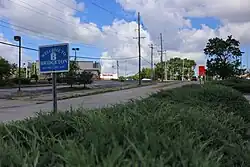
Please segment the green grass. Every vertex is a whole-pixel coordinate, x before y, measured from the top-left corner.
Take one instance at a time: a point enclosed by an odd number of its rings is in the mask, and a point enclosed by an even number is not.
[[[193,85],[167,91],[163,91],[146,99],[132,101],[126,104],[98,110],[85,111],[81,110],[63,113],[40,115],[36,118],[15,122],[5,125],[0,126],[0,166],[33,166],[42,167],[46,166],[91,167],[128,167],[134,166],[171,167],[227,167],[240,166],[245,167],[250,166],[250,154],[248,137],[247,131],[249,127],[248,114],[242,114],[250,109],[249,103],[243,98],[241,93],[226,87],[218,86],[202,87],[197,85]]]
[[[213,81],[209,83],[212,84],[210,83],[214,84],[217,84],[225,86],[230,87],[243,93],[248,94],[250,93],[250,80],[237,78],[233,78],[235,79],[230,79],[218,81]]]

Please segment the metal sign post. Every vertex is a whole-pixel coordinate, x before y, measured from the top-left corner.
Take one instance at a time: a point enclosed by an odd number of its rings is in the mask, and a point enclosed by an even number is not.
[[[57,112],[57,91],[56,88],[57,90],[56,85],[56,74],[54,71],[52,74],[52,87],[53,101],[53,112]]]
[[[39,59],[40,73],[52,73],[52,84],[53,104],[53,111],[56,112],[57,112],[57,100],[56,81],[56,73],[61,72],[68,72],[69,70],[70,61],[69,60],[69,44],[58,44],[56,45],[52,45],[40,46],[39,49]]]

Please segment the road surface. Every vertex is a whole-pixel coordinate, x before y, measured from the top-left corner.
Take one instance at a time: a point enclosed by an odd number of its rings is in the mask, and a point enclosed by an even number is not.
[[[101,88],[105,88],[122,87],[124,85],[130,85],[137,84],[137,82],[135,81],[130,81],[122,83],[122,82],[115,81],[111,81],[97,80],[99,81],[95,81],[92,85],[91,83],[90,87]],[[52,91],[52,86],[47,86],[41,87],[41,86],[39,87],[29,87],[21,88],[22,91],[27,93],[30,92],[34,93],[33,92],[37,93],[38,92],[43,94],[47,94],[51,92],[49,91]],[[4,99],[9,96],[13,95],[13,93],[16,93],[18,89],[16,88],[3,88],[5,89],[0,89],[0,99]],[[58,85],[57,88],[67,88],[70,86],[68,85]],[[74,87],[77,87],[78,85],[74,85]],[[84,85],[79,85],[81,86],[83,86]]]
[[[58,101],[58,109],[62,111],[68,110],[71,108],[76,109],[80,107],[91,109],[95,108],[99,108],[119,103],[126,102],[131,99],[141,98],[140,97],[144,98],[157,91],[161,89],[163,89],[158,87],[164,84],[158,84],[156,85],[146,86],[144,87],[136,88],[125,90],[96,95],[82,97],[64,100]],[[47,112],[52,110],[53,103],[51,102],[46,102],[48,103],[38,104],[33,104],[17,107],[4,108],[0,109],[0,122],[6,122],[14,120],[18,120],[25,119],[25,118],[35,116],[35,113],[40,111]],[[172,85],[170,85],[165,88],[169,89],[182,86],[183,85],[189,84],[192,82],[185,82],[181,83],[177,83]]]
[[[125,83],[115,81],[107,81],[101,80],[99,81],[100,80],[96,81],[92,84],[90,84],[94,86],[98,86],[111,87],[120,86]],[[39,91],[48,90],[52,90],[52,86],[46,86],[42,87],[41,86],[37,87],[25,87],[20,89],[23,91]],[[1,89],[0,87],[0,93],[5,92],[12,92],[12,93],[17,91],[19,89],[17,88],[7,88]],[[61,85],[57,86],[57,88],[60,88],[69,87],[69,85]],[[132,83],[134,82],[128,82],[128,84]]]

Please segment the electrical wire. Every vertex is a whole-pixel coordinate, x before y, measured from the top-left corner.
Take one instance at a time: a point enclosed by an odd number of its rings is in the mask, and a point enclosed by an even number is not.
[[[58,2],[64,5],[69,8],[74,10],[78,12],[83,12],[81,11],[76,8],[71,7],[67,4],[59,0],[55,0]]]
[[[19,47],[19,45],[17,45],[5,42],[1,41],[0,40],[0,44],[3,44],[9,46],[15,47]],[[38,51],[38,49],[31,48],[29,47],[21,46],[21,48],[34,51]]]
[[[31,8],[29,8],[21,4],[14,2],[16,1],[10,0],[8,1],[10,1],[24,8],[24,9],[32,11],[41,15],[49,17],[55,20],[65,24],[70,24],[75,26],[76,24],[71,22],[67,22],[63,21],[64,19],[62,18],[50,15],[49,15],[45,12],[25,2],[21,0],[18,1],[23,2],[21,3],[25,4]],[[131,39],[130,37],[126,36],[124,35],[126,34],[121,34],[117,32],[114,28],[111,27],[109,28],[115,31],[111,31],[117,35],[120,35],[125,37],[126,38]],[[83,28],[89,31],[95,32],[91,29],[89,29],[85,27],[81,27]],[[33,10],[36,9],[38,10]]]
[[[46,5],[52,8],[60,13],[64,15],[65,13],[63,11],[58,9],[51,5],[47,3],[42,0],[36,0],[39,1],[41,3]]]
[[[150,62],[146,59],[147,58],[141,57],[143,60],[150,64],[152,63]]]
[[[91,0],[90,1],[90,3],[95,6],[108,13],[114,17],[112,18],[115,18],[116,19],[118,15],[111,11],[106,8],[103,7],[95,2],[94,2]],[[126,35],[124,34],[118,33],[114,28],[110,27],[109,28],[115,31],[113,32],[118,35],[121,35],[129,39],[131,39],[131,37],[126,37]]]
[[[5,23],[3,24],[7,24],[13,26],[12,28],[11,27],[3,26],[5,25],[0,25],[2,27],[9,28],[7,29],[14,29],[15,31],[24,33],[24,32],[19,30],[15,28],[13,28],[13,27],[17,27],[21,29],[23,29],[30,32],[34,33],[33,36],[42,37],[46,39],[54,40],[55,41],[60,41],[55,39],[55,38],[44,35],[42,35],[37,31],[29,29],[25,27],[20,26],[12,24],[13,23],[9,23],[3,20],[0,20],[0,22]],[[89,44],[81,43],[79,43],[86,47],[91,47],[98,48],[97,46]],[[69,40],[69,41],[72,39],[68,39],[64,38],[64,40]],[[58,33],[58,36],[59,34],[61,39],[61,34]]]
[[[50,15],[47,13],[41,10],[36,7],[33,6],[28,3],[21,0],[17,0],[20,2],[30,7],[30,8],[27,7],[21,4],[14,2],[16,1],[10,0],[8,1],[12,1],[10,2],[14,3],[28,10],[32,11],[41,15],[43,15],[47,17],[51,18],[65,24],[77,25],[76,24],[72,22],[68,22],[62,21],[65,19],[60,17],[59,17],[51,15],[50,13]],[[86,29],[88,28],[82,27]]]
[[[52,17],[43,11],[42,11],[37,8],[35,9],[38,9],[38,11],[37,11],[33,9],[31,9],[36,7],[33,6],[21,0],[18,0],[25,4],[31,7],[33,8],[26,8],[28,7],[24,6],[19,4],[11,0],[8,0],[24,8],[35,12],[43,15],[45,14],[47,16],[67,24],[70,24],[66,22],[61,21],[63,20],[58,20],[58,18],[61,19],[63,18],[56,17]],[[91,1],[91,5],[92,4],[97,7],[105,11],[114,16],[115,16],[114,13],[103,7],[94,2]],[[39,33],[39,32],[29,29],[27,29],[27,28],[15,25],[5,22],[7,24],[17,27],[24,29],[28,31],[30,31],[34,33]],[[48,6],[52,6],[47,3],[43,2],[40,0],[39,1],[41,2],[48,5]],[[56,11],[57,10],[58,10],[61,12],[59,9],[53,7]],[[59,2],[65,5],[65,4],[58,0],[57,1]],[[117,33],[119,32],[115,31],[116,34],[119,34]],[[149,63],[146,59],[143,60],[145,60]],[[136,58],[138,57],[134,57],[132,58]],[[7,26],[2,26],[4,27],[5,27]],[[4,22],[3,20],[2,22]],[[8,26],[7,28],[9,28]],[[85,28],[84,26],[83,28]],[[129,39],[131,39],[130,37]],[[54,38],[53,40],[55,40]],[[125,58],[124,60],[126,60]],[[3,25],[0,25],[1,26]]]
[[[94,57],[81,56],[77,56],[77,58],[93,59],[94,59],[98,60],[96,59],[109,60],[124,60],[135,59],[139,57],[132,57],[122,58],[112,59],[108,58]],[[19,45],[12,44],[7,42],[0,41],[0,44],[3,44],[9,46],[15,47],[19,47]],[[38,52],[39,50],[37,49],[24,46],[21,46],[21,48],[34,51]],[[74,56],[69,56],[72,57],[76,57]]]
[[[115,14],[111,11],[105,8],[94,2],[90,0],[91,4],[99,8],[113,16],[115,18],[116,18]]]
[[[108,13],[114,17],[115,19],[117,15],[118,17],[118,14],[114,12],[112,12],[112,11],[108,9],[103,7],[95,2],[94,2],[91,0],[90,1],[90,3],[95,6]],[[121,8],[123,12],[125,12],[123,8]],[[126,16],[128,16],[127,13]]]
[[[81,56],[77,56],[77,58],[93,59],[109,60],[121,60],[119,61],[132,59],[136,59],[139,57],[134,57],[120,58],[108,58],[94,57],[89,57]],[[75,57],[74,55],[73,57]]]

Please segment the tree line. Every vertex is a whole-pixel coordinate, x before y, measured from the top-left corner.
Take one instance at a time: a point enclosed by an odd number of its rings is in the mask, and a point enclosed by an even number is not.
[[[71,61],[70,63],[70,67],[69,72],[63,73],[57,73],[57,81],[61,83],[66,83],[70,85],[72,88],[74,84],[82,85],[80,84],[83,84],[85,88],[87,84],[91,84],[93,81],[93,73],[84,71],[81,71],[81,70],[77,62]],[[19,81],[18,74],[18,68],[16,64],[8,62],[7,60],[0,56],[0,86],[4,86],[9,85],[18,84],[18,79]],[[39,77],[37,74],[36,69],[33,65],[32,67],[32,73],[31,77],[26,78],[25,73],[25,68],[21,68],[21,84],[30,84],[32,79],[36,81],[37,84]]]
[[[194,76],[195,74],[196,61],[189,59],[183,59],[176,57],[177,58],[172,58],[169,60],[158,63],[155,64],[155,68],[153,70],[150,68],[143,68],[141,72],[141,77],[142,79],[145,78],[151,79],[151,76],[152,72],[153,72],[154,80],[162,79],[163,78],[169,80],[181,80],[183,75],[185,79],[188,79]],[[135,75],[127,77],[129,79],[137,80],[139,79],[139,75],[137,74],[136,74]]]
[[[242,63],[242,57],[243,53],[240,48],[240,42],[232,37],[232,35],[225,39],[216,37],[209,39],[204,49],[204,53],[206,56],[207,61],[206,64],[206,77],[226,79],[232,77],[236,77],[246,73],[246,69],[241,67]],[[183,76],[187,79],[191,77],[195,74],[194,70],[196,65],[195,61],[190,59],[172,58],[169,60],[164,62],[155,64],[154,72],[154,78],[155,80],[163,78],[167,79],[176,80],[180,80]],[[72,86],[75,84],[91,84],[93,75],[92,73],[83,71],[79,73],[80,69],[77,62],[72,61],[74,62],[70,62],[70,70],[66,73],[62,73],[58,74],[58,78],[63,79],[63,82],[65,82]],[[17,83],[17,78],[12,76],[16,76],[17,72],[17,65],[10,63],[2,57],[0,57],[0,85],[10,84],[10,81]],[[141,72],[141,78],[151,78],[152,69],[148,68],[143,68]],[[37,74],[35,72],[29,79],[25,79],[24,75],[25,73],[23,68],[21,71],[22,82],[29,84],[31,78],[38,80]],[[136,75],[128,77],[127,78],[138,80],[140,75],[136,74]]]
[[[204,49],[204,55],[206,55],[206,77],[214,79],[227,79],[233,77],[238,77],[249,72],[242,66],[242,56],[244,52],[241,51],[240,45],[240,41],[234,39],[231,34],[225,39],[216,37],[209,39]],[[194,70],[196,65],[196,61],[189,59],[173,58],[165,62],[155,64],[154,73],[154,78],[155,80],[163,78],[171,79],[176,80],[181,80],[183,74],[186,80],[195,74]],[[143,68],[141,74],[142,78],[151,78],[151,74],[152,70],[149,68]],[[139,75],[137,74],[128,78],[132,79],[137,80],[139,79]],[[181,73],[184,71],[184,74]],[[184,69],[183,67],[184,64]]]

